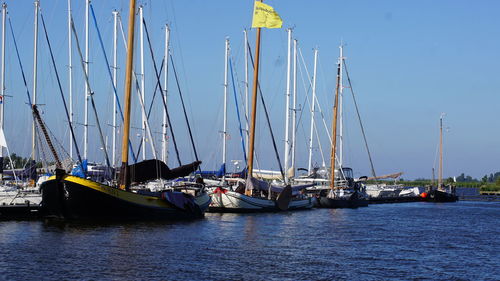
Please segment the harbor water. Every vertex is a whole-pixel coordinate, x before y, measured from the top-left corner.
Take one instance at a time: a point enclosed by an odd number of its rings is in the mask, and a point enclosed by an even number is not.
[[[456,203],[426,203],[382,204],[356,209],[315,209],[307,211],[266,214],[206,214],[204,219],[188,222],[98,222],[22,221],[0,221],[0,279],[5,280],[255,280],[500,280],[500,270],[498,266],[500,248],[500,202],[461,201]]]

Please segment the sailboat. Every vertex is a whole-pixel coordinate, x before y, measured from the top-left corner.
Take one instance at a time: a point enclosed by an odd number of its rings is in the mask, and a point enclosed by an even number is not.
[[[428,191],[421,194],[423,199],[428,202],[454,202],[458,201],[458,197],[455,193],[455,186],[450,186],[446,187],[443,183],[443,122],[444,112],[440,117],[440,130],[439,153],[439,161],[438,180],[438,184],[436,188],[431,185]]]
[[[223,212],[271,212],[312,208],[314,199],[306,196],[302,192],[308,185],[297,186],[293,187],[287,183],[283,186],[279,186],[273,185],[268,182],[253,177],[254,173],[253,167],[255,138],[257,97],[260,49],[260,44],[261,28],[281,28],[282,20],[272,7],[255,0],[252,27],[257,27],[257,33],[253,85],[252,104],[250,124],[249,147],[248,151],[247,176],[245,181],[238,181],[236,187],[232,187],[222,186],[215,189],[212,194],[212,202],[210,206],[210,211]]]
[[[368,206],[368,201],[360,191],[361,187],[361,183],[354,179],[352,168],[343,167],[341,161],[338,168],[336,168],[337,160],[336,156],[337,150],[337,119],[339,104],[339,91],[341,80],[341,68],[343,61],[342,50],[342,46],[340,47],[341,53],[339,59],[337,70],[337,80],[333,112],[332,131],[330,162],[331,172],[330,170],[329,188],[325,185],[318,185],[312,190],[317,198],[315,206],[322,208],[351,208],[364,207]]]
[[[164,190],[153,192],[141,188],[141,184],[154,179],[169,180],[184,176],[196,170],[201,162],[198,161],[170,170],[164,162],[155,159],[143,161],[132,165],[128,165],[128,145],[130,125],[131,92],[135,14],[135,0],[130,0],[127,56],[125,90],[125,113],[122,144],[122,163],[119,184],[115,185],[102,183],[68,174],[63,169],[51,140],[46,131],[45,125],[38,112],[37,106],[33,105],[34,118],[46,137],[45,139],[56,161],[56,174],[41,184],[42,203],[48,216],[60,217],[66,219],[103,219],[107,218],[120,219],[164,219],[169,220],[202,218],[210,202],[210,198],[204,189],[204,185],[194,184],[175,186],[166,186]]]
[[[0,191],[0,219],[21,218],[32,218],[38,216],[40,209],[41,196],[37,186],[24,182],[19,179],[22,175],[34,181],[36,180],[36,168],[33,161],[29,161],[28,166],[25,170],[21,169],[15,169],[4,132],[4,125],[5,121],[4,117],[5,101],[5,60],[6,32],[7,4],[2,4],[2,40],[1,55],[0,98]],[[7,153],[8,160],[11,168],[4,170],[4,162],[5,150]],[[12,32],[14,46],[16,47],[16,54],[18,54],[17,49],[17,44],[14,36],[14,32]],[[35,8],[37,8],[38,3],[35,1]]]

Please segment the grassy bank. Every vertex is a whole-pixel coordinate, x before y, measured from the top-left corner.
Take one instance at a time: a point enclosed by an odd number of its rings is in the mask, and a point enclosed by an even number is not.
[[[500,186],[498,186],[498,185],[494,183],[495,184],[483,184],[480,188],[481,191],[500,191]]]

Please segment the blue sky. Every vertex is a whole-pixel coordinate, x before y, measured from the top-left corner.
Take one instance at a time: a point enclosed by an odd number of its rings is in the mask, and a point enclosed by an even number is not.
[[[377,173],[384,174],[402,171],[404,178],[430,177],[435,162],[440,113],[445,112],[444,161],[444,176],[456,176],[463,172],[474,177],[497,171],[500,154],[499,127],[500,82],[498,78],[500,59],[500,20],[496,13],[500,4],[496,1],[315,1],[274,0],[265,2],[274,7],[284,20],[284,29],[263,30],[261,83],[271,116],[280,154],[283,159],[287,28],[292,27],[305,63],[299,65],[299,102],[304,109],[297,137],[297,167],[306,167],[310,116],[305,98],[308,87],[306,69],[312,74],[313,62],[313,48],[319,48],[318,93],[328,125],[331,121],[331,107],[335,85],[335,67],[340,41],[344,42],[346,59]],[[157,63],[163,55],[164,26],[167,22],[171,27],[172,52],[193,126],[198,152],[208,170],[220,164],[224,52],[224,38],[230,37],[237,85],[241,90],[244,75],[243,60],[243,29],[250,27],[253,4],[251,0],[171,1],[137,1],[143,5]],[[10,34],[7,35],[6,88],[6,136],[12,152],[28,157],[30,149],[30,114]],[[65,122],[56,80],[40,25],[39,82],[39,102],[43,104],[44,117],[53,131],[67,146],[69,133]],[[68,96],[67,0],[42,1],[41,4],[65,93]],[[95,27],[91,24],[90,78],[110,147],[112,91]],[[33,63],[33,1],[29,0],[6,1],[31,91]],[[354,169],[357,176],[370,174],[368,161],[348,88],[345,92],[345,163]],[[112,9],[121,10],[126,28],[128,0],[115,1],[93,1],[94,7],[108,56],[112,50]],[[169,106],[184,163],[193,160],[173,75],[170,69]],[[257,130],[257,156],[260,168],[277,169],[267,129],[261,117]],[[85,87],[77,51],[73,51],[75,110],[75,120],[83,123],[83,91]],[[229,98],[229,160],[242,159],[232,89]],[[72,1],[75,22],[81,44],[84,40],[84,0]],[[103,161],[95,127],[91,127],[90,160]],[[146,93],[151,95],[155,83],[149,53],[146,52]],[[124,49],[121,40],[119,44],[120,68],[118,90],[121,98],[123,91]],[[161,106],[156,102],[152,120],[153,131],[160,131]],[[134,127],[140,126],[138,106],[134,106]],[[83,127],[77,124],[77,132],[81,147]],[[319,150],[315,148],[315,163],[321,163]],[[253,48],[255,32],[251,30],[248,35]],[[170,151],[170,165],[174,166],[174,152]],[[327,144],[323,135],[323,150],[328,153]],[[135,139],[140,131],[132,129]]]

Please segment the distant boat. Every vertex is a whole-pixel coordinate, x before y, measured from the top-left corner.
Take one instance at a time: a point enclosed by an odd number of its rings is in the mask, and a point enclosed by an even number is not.
[[[367,178],[368,182],[370,180],[387,179],[391,178],[395,180],[395,182],[391,184],[387,183],[380,183],[364,184],[364,189],[369,198],[370,201],[381,202],[385,202],[384,200],[388,200],[387,202],[403,202],[420,201],[420,191],[418,187],[406,187],[396,182],[396,179],[400,177],[404,173],[400,172],[398,173]]]
[[[163,190],[154,192],[141,188],[141,184],[153,179],[168,180],[184,176],[196,170],[201,162],[196,162],[173,169],[169,169],[166,164],[159,160],[148,160],[128,166],[128,145],[130,122],[130,98],[132,75],[134,25],[132,23],[129,27],[125,95],[125,114],[122,144],[122,164],[119,185],[113,184],[105,184],[84,178],[67,174],[63,169],[44,124],[38,112],[36,105],[33,105],[34,118],[38,123],[44,134],[45,139],[53,154],[57,166],[56,175],[51,177],[41,185],[42,197],[42,202],[48,216],[54,216],[66,219],[101,219],[105,218],[122,219],[164,219],[169,220],[202,218],[210,202],[210,198],[202,185],[194,183],[181,186],[170,186],[162,184]],[[135,23],[135,0],[130,0],[129,22]]]
[[[431,185],[427,191],[421,194],[424,201],[431,202],[454,202],[458,201],[458,196],[456,195],[456,191],[455,187],[451,185],[447,186],[443,185],[443,120],[444,114],[441,114],[440,119],[440,132],[439,155],[439,161],[438,180],[438,184],[436,188]]]
[[[458,196],[454,193],[443,190],[441,190],[433,189],[428,192],[424,199],[428,202],[454,202],[458,201]]]
[[[354,180],[352,168],[342,167],[342,163],[339,163],[339,168],[336,168],[337,162],[336,156],[337,150],[337,119],[339,104],[339,91],[341,79],[341,66],[343,62],[342,47],[340,45],[340,53],[337,70],[337,79],[333,112],[331,148],[330,160],[331,174],[330,172],[329,188],[325,185],[315,187],[316,195],[317,199],[315,205],[316,207],[325,208],[351,208],[364,207],[368,206],[368,201],[360,190],[361,186],[359,182]]]
[[[324,185],[316,185],[313,187],[308,189],[308,192],[314,192],[316,198],[315,207],[322,208],[355,208],[368,206],[368,201],[365,195],[361,191],[361,183],[353,178],[352,168],[344,167],[333,174],[338,174],[332,188],[332,183],[330,186]],[[331,183],[331,180],[327,181]]]

